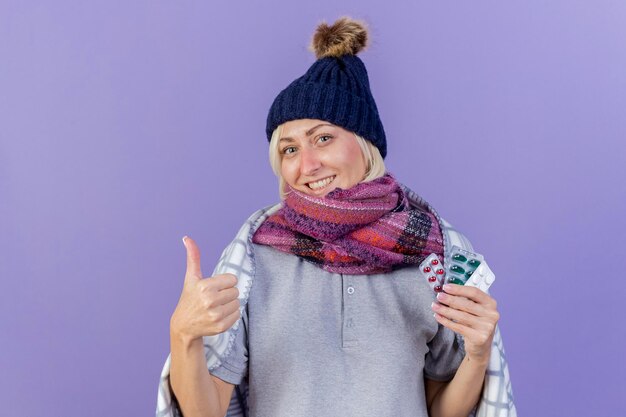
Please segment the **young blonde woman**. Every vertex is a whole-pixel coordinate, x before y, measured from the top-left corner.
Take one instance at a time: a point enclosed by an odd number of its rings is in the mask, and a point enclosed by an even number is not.
[[[435,289],[419,274],[419,264],[432,253],[445,260],[447,223],[424,201],[385,170],[386,138],[370,88],[366,68],[357,55],[367,44],[367,31],[364,23],[343,17],[331,26],[319,24],[312,43],[318,61],[276,96],[267,119],[270,163],[279,180],[281,203],[254,213],[243,226],[209,278],[201,271],[199,249],[191,238],[185,237],[187,268],[184,287],[170,324],[171,351],[162,376],[156,415],[212,416],[237,415],[282,417],[305,416],[466,416],[476,412],[492,354],[499,316],[494,298],[476,288],[449,284]],[[507,415],[515,415],[508,384],[502,401]]]

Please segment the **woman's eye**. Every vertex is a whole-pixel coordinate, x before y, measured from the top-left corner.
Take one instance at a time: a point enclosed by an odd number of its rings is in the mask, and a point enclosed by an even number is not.
[[[283,155],[284,154],[289,154],[293,152],[295,152],[295,147],[287,147],[282,150]]]
[[[326,142],[330,140],[331,138],[332,140],[332,136],[328,135],[323,135],[318,138],[318,141],[322,142]],[[323,139],[326,138],[326,140]]]

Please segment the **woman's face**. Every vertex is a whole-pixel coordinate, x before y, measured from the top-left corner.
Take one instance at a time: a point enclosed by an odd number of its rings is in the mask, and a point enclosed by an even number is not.
[[[347,189],[359,183],[365,177],[366,169],[366,163],[365,158],[354,134],[349,131],[325,121],[314,119],[299,119],[284,123],[278,147],[281,158],[281,173],[284,180],[288,185],[295,189],[310,195],[324,196],[336,188]]]

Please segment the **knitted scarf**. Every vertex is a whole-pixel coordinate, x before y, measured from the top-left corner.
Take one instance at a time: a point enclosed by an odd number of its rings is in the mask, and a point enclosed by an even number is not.
[[[291,189],[287,196],[281,209],[264,221],[254,234],[252,242],[267,245],[287,253],[291,253],[317,265],[326,271],[353,275],[383,273],[406,266],[420,264],[431,252],[443,257],[443,239],[439,224],[434,215],[424,208],[411,206],[404,192],[394,177],[389,172],[382,177],[358,184],[348,189],[337,188],[323,197],[313,196]]]

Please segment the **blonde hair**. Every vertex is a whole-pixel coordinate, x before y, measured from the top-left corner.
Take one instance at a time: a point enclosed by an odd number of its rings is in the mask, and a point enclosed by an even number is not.
[[[383,176],[386,171],[385,164],[378,148],[369,141],[353,132],[365,158],[366,162],[366,172],[364,177],[360,182],[370,181]],[[278,147],[283,125],[281,124],[273,131],[269,147],[269,159],[272,170],[279,179],[279,194],[281,199],[285,199],[286,194],[287,185],[281,174],[281,156]]]

